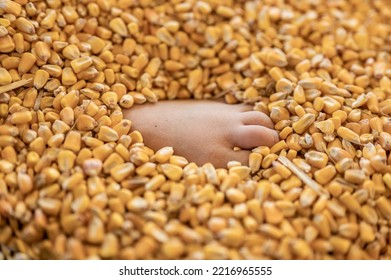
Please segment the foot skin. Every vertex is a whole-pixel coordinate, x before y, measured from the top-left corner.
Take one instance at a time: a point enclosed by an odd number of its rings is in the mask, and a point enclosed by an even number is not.
[[[143,136],[145,145],[155,150],[168,146],[173,147],[175,154],[186,157],[190,162],[194,162],[198,165],[202,165],[208,162],[212,163],[215,167],[225,167],[229,161],[235,160],[248,165],[249,150],[259,146],[271,146],[278,141],[278,134],[273,128],[273,124],[268,116],[260,112],[252,111],[252,106],[243,104],[231,105],[219,101],[203,100],[175,100],[173,101],[160,101],[155,104],[149,104],[137,105],[128,110],[124,110],[124,117],[132,121],[132,130],[139,130]],[[239,147],[244,150],[233,151],[233,147]]]

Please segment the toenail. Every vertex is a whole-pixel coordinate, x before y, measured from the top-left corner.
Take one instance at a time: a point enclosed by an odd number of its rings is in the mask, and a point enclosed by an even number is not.
[[[276,142],[277,144],[280,140],[279,135],[275,130],[273,134],[274,134],[274,141],[273,146]]]

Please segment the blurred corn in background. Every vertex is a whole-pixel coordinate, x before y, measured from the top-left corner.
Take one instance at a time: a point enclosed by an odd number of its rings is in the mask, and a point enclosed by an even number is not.
[[[0,0],[0,259],[349,259],[390,259],[391,239],[391,118],[391,6],[389,1],[296,0],[232,1],[79,0],[16,1]],[[282,140],[271,148],[259,147],[252,151],[247,167],[233,161],[224,169],[216,169],[210,164],[199,166],[178,155],[169,146],[156,152],[143,145],[143,136],[137,131],[130,132],[131,120],[123,119],[122,108],[163,99],[213,98],[223,96],[228,104],[243,102],[270,116]]]

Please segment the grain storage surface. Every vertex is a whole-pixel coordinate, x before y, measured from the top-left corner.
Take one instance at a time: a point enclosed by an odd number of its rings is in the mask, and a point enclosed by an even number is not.
[[[385,0],[246,1],[220,0],[203,1],[99,0],[0,1],[0,259],[97,259],[386,259],[390,258],[391,184],[391,64],[391,3]],[[270,116],[280,134],[281,141],[271,148],[259,147],[251,153],[248,167],[231,161],[226,169],[215,169],[210,163],[197,167],[168,147],[155,152],[144,146],[142,134],[131,130],[131,121],[124,119],[121,111],[134,105],[166,99],[212,98],[224,95],[226,103],[246,102]]]

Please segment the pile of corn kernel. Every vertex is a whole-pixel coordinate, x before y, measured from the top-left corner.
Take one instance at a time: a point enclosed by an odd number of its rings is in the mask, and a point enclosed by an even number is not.
[[[388,0],[265,0],[245,1],[223,0],[134,0],[0,0],[0,259],[389,259],[391,255],[391,88],[391,6]],[[228,104],[245,102],[270,116],[282,140],[272,147],[258,147],[251,152],[248,167],[232,160],[225,169],[208,164],[198,166],[179,155],[169,147],[154,151],[144,145],[142,135],[137,131],[131,131],[131,121],[123,118],[122,109],[138,104],[166,99],[210,99],[223,96]]]

